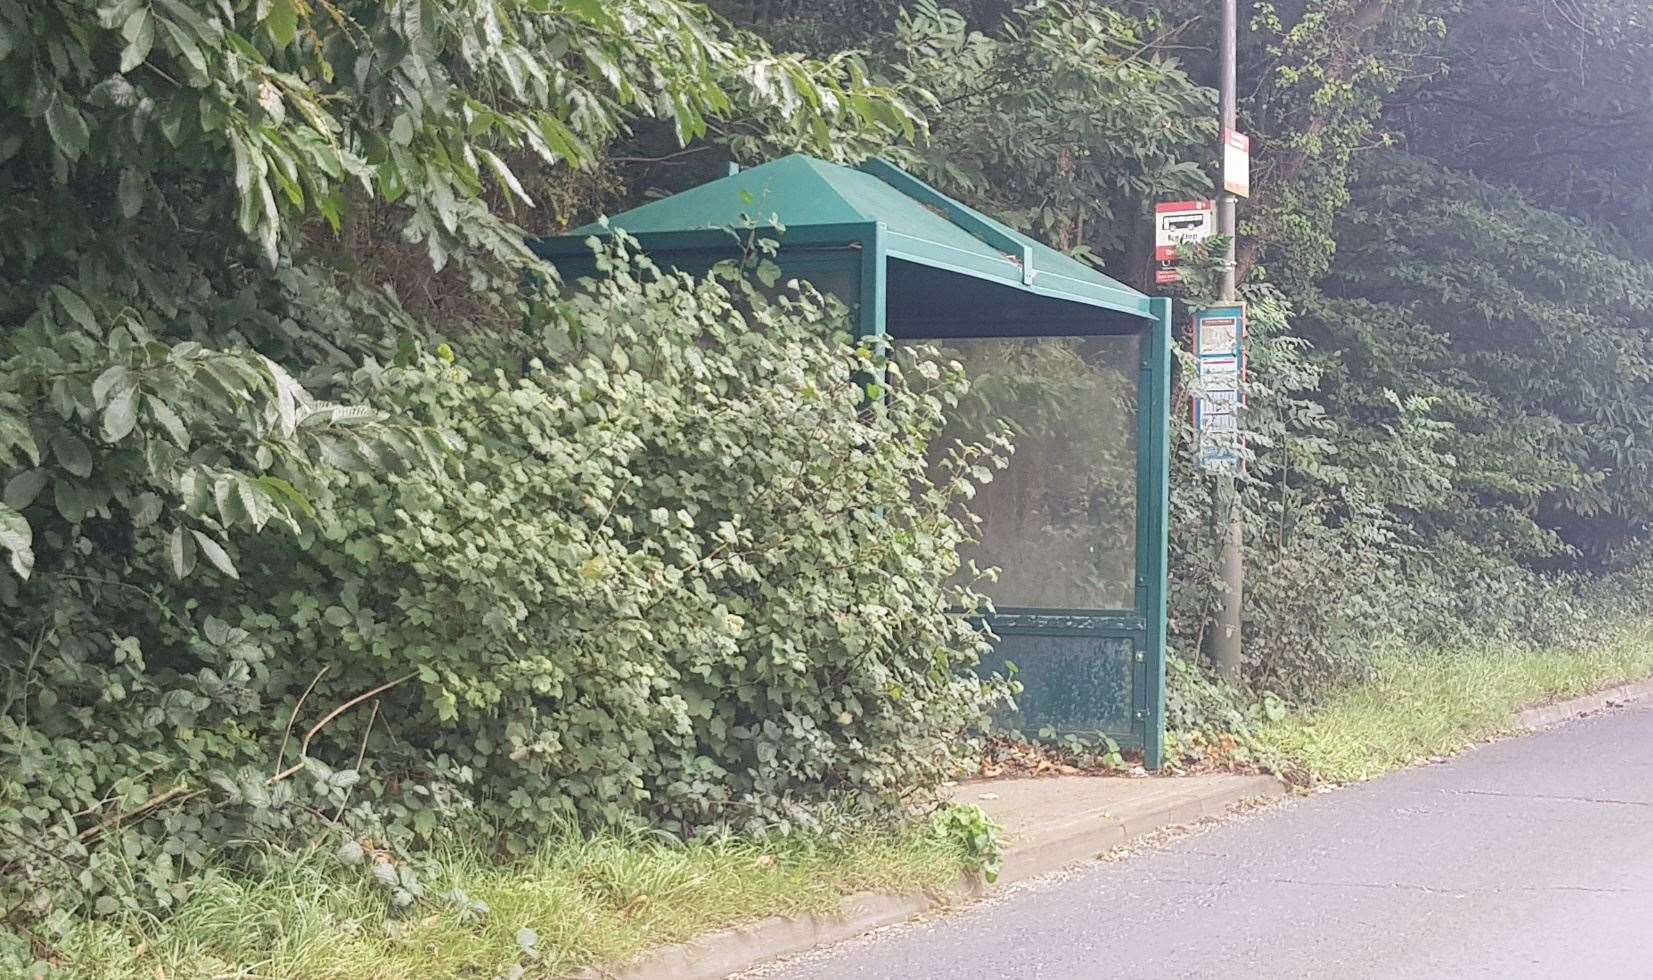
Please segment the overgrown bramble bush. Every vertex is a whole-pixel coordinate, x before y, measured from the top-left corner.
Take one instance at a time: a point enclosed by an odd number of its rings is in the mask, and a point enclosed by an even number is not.
[[[770,303],[740,280],[666,275],[616,252],[605,259],[609,275],[572,294],[522,343],[522,371],[471,368],[445,346],[357,370],[344,394],[403,424],[444,433],[439,465],[373,465],[371,452],[319,471],[298,534],[229,535],[237,579],[211,568],[177,581],[164,534],[139,533],[123,548],[99,538],[115,519],[76,521],[7,611],[0,745],[0,901],[34,918],[90,901],[102,911],[185,899],[198,869],[242,843],[315,837],[335,822],[406,848],[435,835],[459,812],[497,827],[509,847],[569,821],[759,828],[808,822],[814,799],[891,803],[938,781],[963,730],[979,722],[1001,688],[973,674],[982,639],[956,612],[980,601],[968,585],[949,585],[970,526],[958,507],[997,460],[984,446],[952,446],[937,469],[925,464],[944,411],[966,387],[958,366],[908,358],[905,377],[876,350],[846,342],[842,308],[805,289]]]

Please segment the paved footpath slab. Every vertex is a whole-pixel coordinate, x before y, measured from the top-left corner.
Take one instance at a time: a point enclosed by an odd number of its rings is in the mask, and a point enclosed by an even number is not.
[[[1169,777],[1124,778],[1071,775],[969,782],[955,788],[956,801],[981,805],[1005,830],[1003,867],[993,891],[1091,858],[1152,831],[1227,812],[1236,802],[1284,795],[1284,785],[1272,777],[1216,773]],[[837,914],[790,918],[777,916],[697,937],[689,942],[655,949],[635,962],[594,968],[575,975],[581,980],[716,980],[780,957],[839,942],[945,907],[976,900],[990,892],[979,879],[967,879],[943,893],[894,895],[868,892],[847,896]]]
[[[954,802],[979,805],[1003,830],[1004,859],[998,882],[1001,888],[1098,855],[1149,832],[1225,813],[1235,803],[1284,796],[1285,786],[1272,776],[1211,773],[1171,777],[1139,777],[1069,775],[972,781],[961,784],[953,793]]]
[[[1145,853],[1051,880],[1028,882],[1000,899],[847,943],[761,972],[785,980],[850,980],[854,978],[1220,978],[1653,977],[1653,703],[1644,701],[1524,738],[1495,743],[1438,765],[1410,770],[1331,794],[1294,801]]]

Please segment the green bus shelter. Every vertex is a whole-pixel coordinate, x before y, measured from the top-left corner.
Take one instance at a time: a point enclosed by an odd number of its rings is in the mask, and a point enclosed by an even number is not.
[[[898,354],[903,340],[936,344],[965,364],[974,386],[950,433],[965,438],[1002,419],[1017,445],[1010,467],[977,493],[971,508],[981,519],[981,541],[969,557],[1002,570],[986,589],[997,611],[987,621],[997,639],[987,672],[1013,663],[1024,690],[1006,723],[1027,732],[1100,733],[1142,750],[1149,768],[1163,760],[1170,300],[1146,296],[951,199],[891,164],[871,160],[856,170],[795,154],[718,179],[564,235],[532,243],[570,281],[595,273],[590,237],[623,228],[659,265],[699,273],[742,252],[750,228],[780,243],[774,259],[786,277],[804,279],[848,304],[862,336],[888,339]]]

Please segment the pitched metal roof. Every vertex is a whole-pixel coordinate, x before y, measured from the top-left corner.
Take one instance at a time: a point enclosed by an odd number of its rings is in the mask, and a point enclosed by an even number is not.
[[[834,228],[845,228],[846,239],[854,238],[850,228],[875,226],[887,257],[999,283],[1030,293],[1150,317],[1149,297],[1106,275],[952,199],[888,162],[872,160],[855,170],[799,153],[725,176],[609,218],[607,227],[623,229],[649,247],[651,237],[669,234],[680,241],[684,232],[781,225],[783,246],[791,234],[808,229],[808,239],[819,243]],[[535,243],[545,255],[577,255],[569,245],[609,231],[602,224],[590,224],[558,238]]]

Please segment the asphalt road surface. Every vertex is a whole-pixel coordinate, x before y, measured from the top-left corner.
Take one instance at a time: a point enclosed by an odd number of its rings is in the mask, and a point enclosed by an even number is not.
[[[1461,977],[1653,978],[1653,703],[1642,702],[1535,735],[1486,746],[1443,764],[1419,768],[1233,821],[1159,849],[1016,890],[1004,899],[822,951],[763,974],[787,980],[873,978],[1091,978],[1256,977],[1410,978]]]

